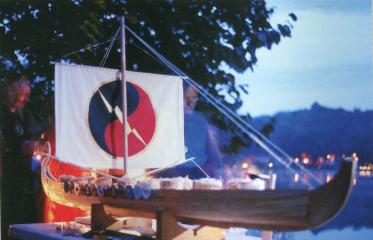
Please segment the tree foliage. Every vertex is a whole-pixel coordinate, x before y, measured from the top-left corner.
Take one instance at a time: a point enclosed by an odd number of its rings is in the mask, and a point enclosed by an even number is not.
[[[195,80],[235,112],[242,104],[241,93],[233,75],[224,71],[221,67],[223,63],[240,73],[253,68],[257,62],[256,50],[263,47],[270,49],[274,44],[278,44],[282,37],[291,37],[291,21],[296,21],[296,15],[290,14],[287,23],[272,26],[270,22],[274,9],[268,8],[264,0],[234,0],[230,1],[214,0],[106,0],[97,1],[87,0],[29,1],[5,1],[0,3],[0,69],[2,73],[0,79],[2,88],[20,75],[24,75],[30,79],[34,87],[30,106],[44,116],[53,114],[50,105],[53,94],[53,68],[50,61],[61,61],[89,65],[98,65],[102,59],[109,43],[93,46],[96,43],[106,41],[111,38],[119,27],[117,16],[124,15],[128,26],[164,56]],[[127,69],[131,70],[164,73],[171,73],[164,65],[144,51],[144,47],[131,35],[127,32],[126,54],[127,58]],[[119,43],[117,43],[104,67],[120,68]],[[210,118],[221,128],[229,126],[227,119],[213,111],[209,111]],[[90,46],[91,47],[73,54],[68,53]],[[233,101],[226,101],[227,93]],[[203,103],[201,109],[205,109]]]

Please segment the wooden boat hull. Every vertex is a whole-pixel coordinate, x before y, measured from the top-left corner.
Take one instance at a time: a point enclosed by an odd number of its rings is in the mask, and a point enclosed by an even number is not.
[[[161,212],[171,212],[177,220],[185,223],[206,225],[220,227],[243,227],[270,230],[300,230],[313,228],[321,225],[333,218],[343,207],[348,198],[353,183],[356,161],[345,161],[336,176],[328,183],[314,190],[266,190],[262,191],[250,190],[189,190],[185,191],[175,190],[161,190],[153,191],[150,199],[144,200],[131,200],[119,197],[115,198],[108,196],[103,197],[79,195],[64,192],[64,183],[56,181],[48,172],[48,166],[44,160],[42,175],[42,181],[45,192],[49,198],[58,203],[83,209],[90,210],[92,203],[102,203],[107,213],[115,215],[136,216],[154,218]]]

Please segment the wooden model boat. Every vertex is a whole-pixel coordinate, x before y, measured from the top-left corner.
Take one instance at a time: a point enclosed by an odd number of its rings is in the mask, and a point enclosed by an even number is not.
[[[130,86],[137,97],[137,101],[148,106],[146,120],[155,122],[152,126],[141,117],[140,121],[148,127],[142,131],[142,125],[137,125],[132,121],[135,117],[127,119],[125,106],[120,106],[120,99],[115,99],[109,94],[116,85],[116,70],[76,66],[64,66],[59,64],[56,69],[56,128],[57,156],[67,162],[88,168],[117,166],[123,164],[128,174],[132,169],[143,170],[155,164],[159,168],[171,163],[173,157],[184,156],[183,135],[176,135],[183,132],[183,125],[178,123],[183,119],[182,111],[182,79],[176,80],[172,77],[138,73],[138,74],[126,72],[122,69],[122,76],[129,75]],[[114,184],[107,186],[111,189],[99,189],[94,185],[89,187],[78,181],[71,186],[50,171],[50,159],[47,157],[42,160],[42,182],[46,195],[55,202],[88,210],[95,204],[100,203],[108,214],[154,218],[159,218],[166,214],[172,215],[176,220],[186,223],[223,227],[243,227],[273,230],[301,230],[320,226],[335,216],[342,208],[347,200],[352,187],[356,162],[352,161],[343,162],[338,174],[328,183],[314,190],[231,190],[227,189],[213,190],[167,190],[163,189],[151,190],[147,198],[142,200],[140,195],[134,199],[127,194],[114,188]],[[176,103],[173,117],[168,115],[171,111],[169,106],[164,115],[156,98],[162,97],[163,103]],[[124,125],[125,122],[127,127],[122,127],[124,140],[118,145],[109,141],[117,139],[115,127]],[[166,143],[162,137],[173,133],[176,137]],[[137,150],[126,156],[127,143],[129,151],[134,145]],[[162,84],[155,81],[165,77],[168,82]],[[152,96],[161,86],[165,92]],[[170,100],[166,99],[166,94],[177,94]],[[89,180],[95,184],[100,178]],[[123,146],[124,152],[118,151],[119,146]],[[155,131],[149,132],[150,126]],[[171,157],[166,154],[174,153]],[[97,85],[90,86],[92,82]]]
[[[102,203],[107,213],[118,215],[156,218],[157,213],[164,212],[171,212],[178,221],[189,223],[221,227],[243,227],[276,230],[302,230],[317,227],[329,221],[342,209],[351,191],[356,161],[345,161],[336,175],[330,182],[314,190],[266,190],[260,191],[252,190],[153,190],[150,198],[135,200],[124,197],[102,196],[87,196],[82,193],[77,195],[72,193],[66,193],[64,189],[64,183],[58,181],[49,171],[47,159],[42,161],[42,181],[45,192],[49,198],[58,203],[83,209],[90,210],[92,203]]]

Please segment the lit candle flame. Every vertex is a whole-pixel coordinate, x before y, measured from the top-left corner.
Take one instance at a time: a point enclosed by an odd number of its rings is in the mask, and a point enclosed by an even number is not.
[[[242,165],[243,170],[244,169],[247,169],[248,167],[248,163],[244,162]]]
[[[329,173],[328,173],[326,177],[326,181],[327,183],[331,181],[333,176]]]
[[[294,182],[298,182],[299,180],[299,175],[297,172],[294,176]]]

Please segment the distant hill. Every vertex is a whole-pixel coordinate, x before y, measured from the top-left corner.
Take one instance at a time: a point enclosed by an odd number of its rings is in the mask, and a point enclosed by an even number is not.
[[[343,154],[350,155],[355,152],[358,154],[359,158],[362,162],[373,162],[373,111],[363,111],[357,110],[351,111],[347,111],[343,109],[334,109],[325,107],[315,102],[310,109],[290,112],[280,112],[272,116],[265,116],[252,119],[254,125],[258,129],[273,119],[274,121],[274,130],[270,136],[271,140],[291,155],[298,156],[304,152],[311,154],[312,157],[323,156],[331,152],[336,153],[338,157]]]

